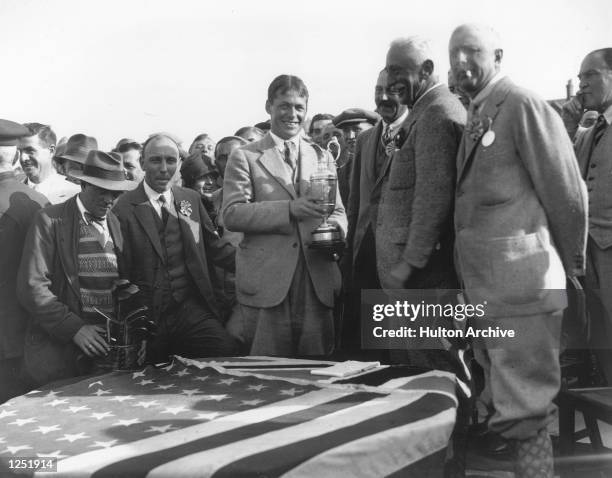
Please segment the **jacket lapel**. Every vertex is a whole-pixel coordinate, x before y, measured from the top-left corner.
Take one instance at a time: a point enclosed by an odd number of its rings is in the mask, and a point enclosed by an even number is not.
[[[134,193],[134,198],[132,202],[135,206],[134,211],[135,216],[151,242],[156,252],[162,261],[165,263],[165,259],[155,221],[154,215],[157,214],[153,207],[150,203],[144,189],[142,181]]]
[[[494,133],[496,128],[495,119],[499,111],[500,106],[502,105],[510,91],[512,84],[508,78],[502,78],[494,87],[490,95],[485,101],[484,107],[478,116],[482,118],[491,118],[491,129]],[[461,179],[476,155],[477,148],[480,144],[482,138],[479,138],[475,141],[470,141],[466,138],[468,133],[465,129],[461,142],[459,157],[462,157],[462,161],[458,165],[458,183]]]
[[[80,287],[78,277],[78,271],[77,262],[79,238],[79,212],[76,203],[76,195],[67,201],[64,213],[60,219],[59,227],[56,230],[60,252],[59,256],[68,282],[76,296],[80,298]]]
[[[194,278],[200,277],[194,265],[199,264],[199,257],[196,249],[201,240],[201,226],[198,220],[199,214],[199,204],[194,204],[185,193],[184,188],[174,187],[172,189],[175,206],[177,213],[187,268],[188,268]]]
[[[285,189],[290,194],[293,199],[297,198],[296,191],[292,180],[281,156],[270,134],[268,134],[262,141],[260,150],[262,154],[257,160],[265,171]],[[300,156],[302,153],[302,145],[300,145]]]
[[[410,135],[411,131],[420,115],[420,111],[423,109],[415,110],[415,111],[410,113],[406,121],[402,127],[404,138],[405,138],[404,143]],[[387,157],[378,177],[372,189],[376,188],[382,181],[387,174],[394,157],[401,149],[400,150],[396,150],[393,154]]]
[[[365,168],[367,180],[369,184],[373,184],[376,179],[375,175],[376,163],[379,142],[381,138],[383,130],[383,124],[382,120],[379,120],[373,131],[369,136],[362,155],[361,160],[362,168]]]

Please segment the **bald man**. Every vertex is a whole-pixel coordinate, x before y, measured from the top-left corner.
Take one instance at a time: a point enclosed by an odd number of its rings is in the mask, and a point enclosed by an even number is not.
[[[546,427],[554,418],[553,401],[560,387],[559,346],[562,313],[567,304],[565,289],[566,276],[584,275],[586,236],[586,190],[581,179],[571,143],[559,116],[547,103],[530,92],[516,86],[500,72],[503,52],[498,35],[485,25],[462,25],[453,32],[449,45],[449,57],[456,84],[469,95],[468,121],[458,156],[455,206],[456,257],[458,270],[466,298],[471,304],[486,304],[486,318],[474,320],[471,325],[478,328],[497,327],[515,332],[515,338],[477,338],[473,343],[476,358],[485,370],[485,390],[482,397],[489,407],[488,427],[491,433],[486,442],[493,443],[498,439],[505,440],[515,452],[515,473],[517,477],[553,477],[552,447]]]
[[[172,185],[172,179],[179,165],[179,148],[174,139],[164,134],[150,136],[143,146],[141,165],[145,174],[144,179],[135,190],[123,195],[116,203],[115,212],[121,224],[124,235],[127,278],[142,290],[144,304],[148,305],[158,326],[158,335],[148,346],[147,357],[150,362],[164,362],[172,353],[194,358],[200,357],[233,355],[237,350],[237,343],[228,335],[223,327],[209,272],[213,263],[228,270],[234,270],[234,248],[219,238],[197,192]]]

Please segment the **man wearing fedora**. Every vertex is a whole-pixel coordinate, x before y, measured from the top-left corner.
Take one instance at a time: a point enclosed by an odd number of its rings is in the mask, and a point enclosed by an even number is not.
[[[123,246],[119,222],[110,209],[119,195],[137,185],[133,182],[126,180],[119,154],[91,150],[84,163],[82,171],[73,171],[72,175],[80,180],[81,193],[64,202],[44,209],[36,215],[26,238],[24,249],[30,252],[22,257],[17,283],[18,298],[31,318],[24,346],[24,374],[33,386],[89,372],[94,357],[106,355],[108,348],[101,325],[104,321],[95,309],[106,313],[113,312],[111,287],[120,274]]]
[[[23,353],[23,345],[28,317],[16,298],[16,280],[26,234],[36,212],[48,204],[47,198],[27,186],[16,177],[12,164],[17,152],[17,146],[20,137],[28,136],[30,132],[26,127],[8,120],[0,120],[0,245],[0,285],[0,354],[0,403],[27,390],[21,382],[18,373]]]
[[[81,133],[73,135],[69,138],[60,152],[56,155],[54,159],[62,162],[64,174],[71,180],[78,183],[78,181],[71,172],[76,171],[81,171],[88,155],[91,150],[97,150],[98,146],[96,138]]]
[[[155,362],[165,361],[172,353],[194,358],[209,356],[227,356],[237,353],[238,343],[224,330],[211,279],[213,264],[230,270],[234,269],[234,248],[219,237],[202,203],[200,194],[192,190],[171,185],[180,165],[180,148],[175,139],[164,132],[153,135],[144,143],[141,163],[146,176],[136,189],[122,196],[117,203],[114,210],[121,224],[124,235],[125,269],[129,280],[140,288],[145,303],[149,308],[158,327],[157,338],[148,343],[147,360]]]

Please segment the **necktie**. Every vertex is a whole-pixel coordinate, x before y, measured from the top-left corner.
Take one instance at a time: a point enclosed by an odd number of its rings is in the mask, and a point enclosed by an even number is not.
[[[598,118],[596,123],[594,127],[593,146],[594,147],[597,145],[604,133],[608,125],[604,116],[600,115]]]
[[[295,145],[290,141],[285,141],[284,143],[285,147],[284,152],[284,158],[285,162],[289,165],[292,171],[295,171],[296,164],[295,151]]]
[[[395,148],[395,146],[391,132],[391,128],[390,124],[387,124],[384,131],[381,139],[385,150],[386,155],[388,156],[392,155]]]
[[[101,217],[95,216],[90,213],[86,211],[85,211],[84,215],[88,222],[93,222],[103,227],[105,226],[106,217]]]
[[[158,199],[159,202],[161,207],[161,216],[164,227],[166,226],[169,217],[168,204],[164,195],[160,195]]]
[[[85,219],[94,227],[99,234],[99,242],[103,248],[109,239],[109,234],[107,228],[106,221],[106,217],[99,217],[93,215],[87,211],[85,211],[84,214]]]

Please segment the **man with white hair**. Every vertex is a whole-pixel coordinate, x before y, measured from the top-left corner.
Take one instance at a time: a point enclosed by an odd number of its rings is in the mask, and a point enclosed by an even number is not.
[[[486,304],[486,317],[472,321],[473,328],[484,329],[490,326],[514,331],[515,338],[476,338],[473,343],[476,358],[485,371],[485,389],[482,394],[491,412],[488,419],[489,442],[500,436],[515,453],[515,476],[520,477],[553,477],[552,447],[546,427],[554,418],[553,401],[560,387],[559,346],[562,313],[567,304],[565,289],[567,276],[584,275],[586,239],[586,194],[571,143],[558,114],[544,101],[532,93],[516,86],[501,73],[502,50],[499,36],[489,27],[477,25],[463,25],[454,30],[449,42],[449,57],[456,84],[470,96],[468,120],[457,161],[457,177],[455,206],[456,262],[467,301],[473,304]]]

